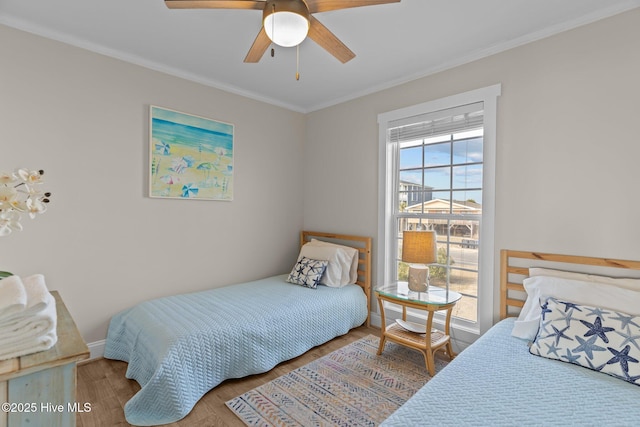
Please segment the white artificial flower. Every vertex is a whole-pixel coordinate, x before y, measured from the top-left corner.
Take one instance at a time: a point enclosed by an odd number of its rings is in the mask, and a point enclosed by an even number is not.
[[[32,219],[36,217],[36,214],[43,213],[46,211],[46,204],[37,199],[30,199],[32,198],[26,200],[26,210]]]
[[[44,192],[39,188],[35,186],[26,184],[24,185],[25,189],[24,193],[28,194],[29,197],[34,198],[39,198],[44,195]]]
[[[39,190],[39,185],[43,182],[42,177],[43,171],[32,171],[20,168],[11,174],[7,173],[0,173],[0,237],[8,235],[13,231],[22,231],[22,226],[20,223],[20,212],[28,213],[29,217],[33,219],[38,214],[45,212],[49,201],[50,193]]]
[[[0,206],[2,206],[6,204],[9,204],[15,200],[16,200],[18,194],[17,190],[13,187],[5,186],[0,186]]]
[[[18,169],[16,172],[19,177],[27,184],[37,184],[42,183],[42,176],[39,171],[29,171],[26,169]]]
[[[7,185],[16,182],[17,178],[15,174],[11,173],[1,172],[0,175],[0,184]]]
[[[16,211],[22,212],[26,212],[28,209],[27,204],[27,200],[15,199],[9,203],[11,209],[18,210]]]
[[[9,234],[14,230],[21,231],[23,226],[19,223],[20,217],[18,213],[13,211],[6,212],[0,212],[0,236],[5,236]]]

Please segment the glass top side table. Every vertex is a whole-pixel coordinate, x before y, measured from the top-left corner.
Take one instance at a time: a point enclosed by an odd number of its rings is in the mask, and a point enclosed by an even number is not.
[[[409,290],[407,282],[395,282],[375,290],[380,309],[381,321],[381,331],[380,344],[377,354],[381,355],[387,340],[421,351],[424,355],[427,369],[431,376],[435,375],[435,368],[434,353],[439,350],[445,351],[451,360],[456,356],[452,349],[450,337],[450,321],[453,307],[463,297],[457,292],[429,285],[427,292],[417,292]],[[402,319],[391,325],[386,326],[384,301],[402,306]],[[406,308],[413,308],[427,311],[428,313],[425,326],[406,321]],[[433,314],[438,311],[446,311],[446,318],[444,331],[433,329]]]

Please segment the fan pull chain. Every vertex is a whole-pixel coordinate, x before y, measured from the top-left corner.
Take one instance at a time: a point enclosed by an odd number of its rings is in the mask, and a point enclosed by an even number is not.
[[[300,78],[299,69],[299,43],[296,47],[296,79],[298,82]]]
[[[272,25],[272,35],[275,40],[275,8],[276,10],[275,3],[273,4],[272,5],[272,10],[273,18],[271,23]],[[275,50],[272,44],[271,53],[270,51],[272,59],[275,55]]]

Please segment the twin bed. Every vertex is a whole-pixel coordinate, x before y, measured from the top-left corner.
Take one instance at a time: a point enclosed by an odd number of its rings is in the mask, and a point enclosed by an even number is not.
[[[640,280],[613,278],[639,275],[632,270],[640,270],[640,262],[502,250],[501,256],[501,321],[461,353],[380,426],[386,427],[427,426],[539,426],[562,425],[591,426],[632,426],[640,424],[640,315]],[[582,271],[590,274],[569,273],[565,270]]]
[[[162,298],[141,303],[114,316],[110,322],[104,357],[128,362],[126,377],[134,379],[141,385],[141,390],[126,403],[124,410],[127,421],[135,425],[154,425],[174,422],[186,416],[203,395],[226,379],[237,378],[268,371],[281,362],[298,356],[313,348],[368,322],[371,282],[371,238],[365,237],[305,231],[301,234],[301,252],[291,273],[205,291]]]

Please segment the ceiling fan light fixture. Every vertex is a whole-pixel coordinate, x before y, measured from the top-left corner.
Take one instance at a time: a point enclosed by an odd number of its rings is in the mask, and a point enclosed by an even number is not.
[[[309,13],[306,4],[299,0],[275,0],[268,1],[263,14],[263,25],[267,35],[272,42],[283,47],[291,47],[299,45],[307,36],[309,29]]]

